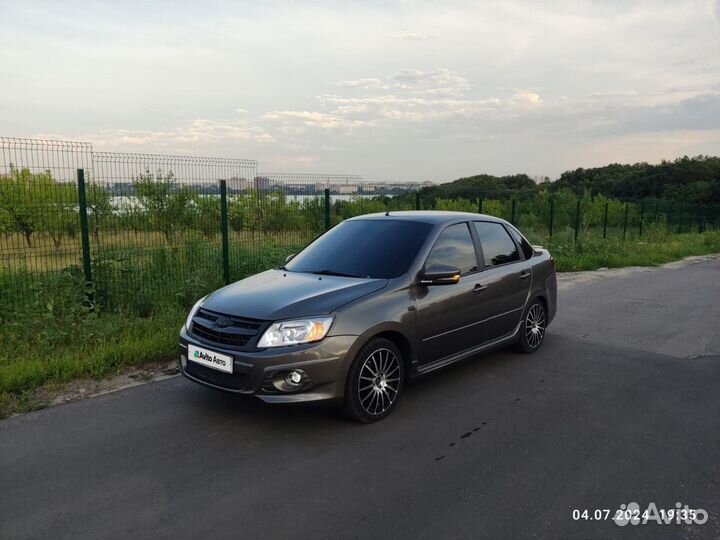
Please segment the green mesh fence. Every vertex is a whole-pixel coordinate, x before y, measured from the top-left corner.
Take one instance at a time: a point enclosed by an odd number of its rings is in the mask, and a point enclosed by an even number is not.
[[[588,195],[579,198],[571,192],[552,192],[540,186],[537,190],[494,192],[460,191],[452,198],[439,198],[401,184],[366,182],[357,175],[262,173],[254,160],[131,153],[94,152],[89,143],[8,138],[0,138],[0,298],[6,315],[52,309],[59,304],[82,305],[97,310],[111,310],[146,316],[167,302],[186,306],[209,291],[245,276],[278,265],[328,228],[348,218],[366,213],[422,209],[464,211],[501,217],[517,225],[534,243],[571,245],[589,238],[636,242],[656,234],[700,233],[720,226],[718,208],[701,207],[660,200],[620,200]]]

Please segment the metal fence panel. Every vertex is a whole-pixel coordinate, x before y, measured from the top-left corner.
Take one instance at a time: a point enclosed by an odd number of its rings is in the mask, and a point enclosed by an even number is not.
[[[89,184],[90,213],[96,300],[105,310],[121,306],[143,315],[151,312],[158,304],[174,300],[186,304],[224,283],[221,216],[220,180],[225,180],[231,201],[235,193],[251,190],[258,182],[256,162],[251,160],[147,154],[94,152],[94,173]],[[238,245],[230,241],[230,247],[235,249]]]
[[[56,295],[53,301],[75,302],[83,296],[83,287],[80,230],[76,173],[78,169],[92,170],[92,148],[89,143],[0,137],[0,302],[4,306],[22,306],[28,309],[52,312],[53,306],[47,302],[48,293],[66,284],[67,294],[61,297]]]

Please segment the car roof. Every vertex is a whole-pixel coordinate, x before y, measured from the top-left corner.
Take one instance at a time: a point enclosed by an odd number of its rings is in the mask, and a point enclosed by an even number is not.
[[[506,221],[489,215],[468,212],[442,211],[429,210],[425,211],[391,211],[383,213],[375,213],[362,215],[351,218],[348,220],[399,220],[419,222],[433,224],[441,224],[472,220],[483,220],[503,223]]]

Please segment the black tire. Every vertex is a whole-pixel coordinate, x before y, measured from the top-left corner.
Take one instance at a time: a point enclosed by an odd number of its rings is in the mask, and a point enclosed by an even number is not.
[[[351,366],[348,374],[345,391],[344,410],[347,416],[354,420],[364,423],[372,423],[382,419],[392,412],[402,392],[405,376],[402,356],[397,346],[392,342],[383,338],[373,338],[361,348]]]
[[[530,302],[523,315],[519,332],[519,338],[515,348],[518,351],[527,354],[536,352],[541,346],[544,340],[547,324],[547,312],[544,303],[539,299],[535,299]]]

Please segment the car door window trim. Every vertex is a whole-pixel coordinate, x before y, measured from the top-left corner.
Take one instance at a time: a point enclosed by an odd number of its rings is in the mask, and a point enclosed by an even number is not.
[[[490,269],[499,268],[513,264],[527,261],[526,260],[523,253],[516,241],[503,224],[497,221],[481,220],[472,220],[473,226],[470,227],[472,234],[473,233],[477,236],[477,240],[479,244],[479,250],[476,246],[476,253],[483,256],[482,261],[477,261],[482,263],[481,272]],[[484,253],[482,250],[482,242],[478,235],[474,225],[475,222],[489,223],[499,225],[505,232],[516,247],[518,254],[518,259],[513,261],[508,262],[495,265],[486,265],[484,259]]]
[[[462,221],[460,222],[452,223],[446,226],[439,232],[432,245],[421,267],[423,271],[427,268],[427,262],[436,246],[438,241],[444,232],[451,227],[458,225],[465,225],[470,235],[471,240],[474,249],[476,266],[472,269],[466,272],[461,272],[461,277],[469,276],[481,272],[484,268],[484,262],[479,259],[480,255],[474,234],[473,227],[471,226],[469,221]]]
[[[513,241],[516,245],[518,252],[521,257],[521,261],[528,261],[533,257],[528,257],[526,256],[521,244],[515,237],[512,233],[512,230],[519,235],[532,249],[532,245],[527,239],[514,225],[510,224],[503,224],[503,226],[506,230]]]

